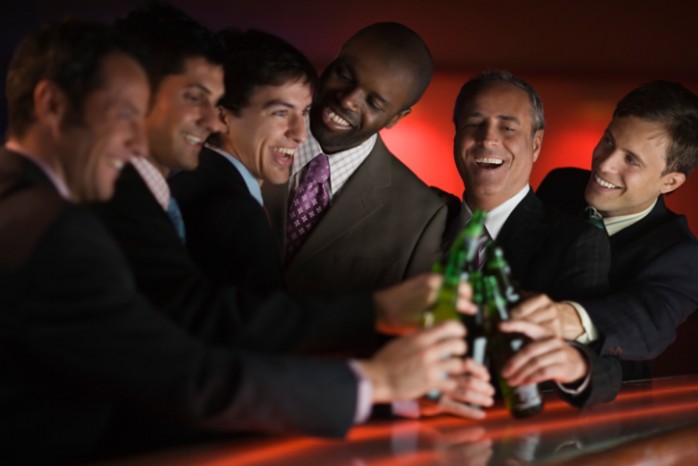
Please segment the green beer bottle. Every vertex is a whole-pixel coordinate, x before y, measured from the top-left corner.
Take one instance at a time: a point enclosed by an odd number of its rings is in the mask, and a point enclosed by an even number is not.
[[[506,406],[513,417],[520,418],[528,417],[536,414],[542,410],[543,402],[537,384],[530,384],[511,387],[504,378],[499,375],[507,361],[531,339],[522,334],[512,333],[503,333],[498,330],[498,323],[509,318],[509,311],[507,301],[500,291],[497,277],[489,274],[485,279],[485,292],[489,322],[491,331],[488,348],[494,371],[499,380],[499,386]]]
[[[472,270],[478,247],[478,242],[484,230],[485,211],[478,210],[473,213],[472,218],[459,233],[452,245],[445,263],[435,265],[434,270],[443,274],[443,281],[434,304],[422,315],[422,327],[429,327],[448,320],[462,320],[462,315],[457,311],[455,306],[458,294],[458,287],[461,281],[468,279],[468,272]]]

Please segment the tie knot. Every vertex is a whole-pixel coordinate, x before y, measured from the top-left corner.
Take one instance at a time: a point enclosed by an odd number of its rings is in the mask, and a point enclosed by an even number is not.
[[[329,161],[327,155],[321,154],[314,158],[309,162],[307,171],[305,175],[304,180],[320,183],[325,183],[329,179],[330,171]]]
[[[584,217],[587,222],[605,231],[605,226],[602,215],[592,206],[587,206],[584,211]]]

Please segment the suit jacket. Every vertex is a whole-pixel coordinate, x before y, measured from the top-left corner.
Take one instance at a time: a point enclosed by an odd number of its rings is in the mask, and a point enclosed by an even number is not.
[[[349,367],[342,362],[313,361],[217,348],[201,343],[156,310],[138,293],[126,260],[101,223],[89,211],[63,200],[43,172],[26,158],[2,149],[0,153],[0,265],[0,290],[4,303],[0,316],[0,431],[0,455],[12,464],[15,457],[23,464],[46,464],[79,457],[92,448],[104,432],[115,406],[125,405],[169,420],[214,430],[258,430],[269,431],[298,430],[317,435],[342,436],[353,422],[356,398],[356,379]]]
[[[576,348],[582,352],[588,363],[591,376],[589,386],[580,395],[571,395],[561,390],[557,390],[560,397],[574,406],[582,408],[588,408],[601,403],[612,401],[620,391],[622,379],[622,374],[621,365],[617,358],[608,355],[602,356],[589,346],[573,343]]]
[[[264,210],[250,193],[241,174],[229,161],[215,151],[205,148],[201,152],[199,166],[195,171],[180,172],[169,180],[172,191],[180,206],[186,226],[186,240],[191,256],[207,277],[219,283],[227,283],[262,293],[282,288],[281,262],[277,243]]]
[[[216,285],[207,279],[191,258],[186,248],[177,235],[171,222],[140,176],[131,165],[124,169],[116,187],[115,194],[111,202],[94,207],[125,254],[135,278],[138,289],[159,309],[193,335],[212,343],[248,349],[283,350],[292,349],[311,352],[346,350],[352,348],[356,341],[373,334],[374,320],[370,295],[345,296],[327,299],[293,298],[281,291],[262,298],[231,286]]]
[[[661,195],[654,208],[645,218],[610,237],[612,261],[609,277],[611,294],[597,299],[580,300],[600,333],[602,351],[629,360],[647,360],[658,356],[676,337],[676,329],[698,306],[698,243],[688,227],[685,217],[675,214],[666,208]],[[583,202],[584,187],[589,176],[589,171],[577,169],[556,169],[548,175],[539,189],[550,199],[556,199],[579,212]],[[624,378],[635,378],[649,375],[647,364],[642,371],[631,372],[624,366]]]
[[[295,291],[374,290],[398,283],[413,275],[430,270],[439,257],[446,216],[446,208],[436,195],[386,148],[379,136],[373,150],[333,199],[330,207],[292,259],[285,262],[285,276],[288,289]],[[264,187],[265,201],[281,244],[285,246],[288,185]]]
[[[579,219],[571,217],[545,205],[533,192],[529,191],[522,201],[516,206],[504,224],[496,240],[503,250],[505,256],[511,267],[513,277],[524,290],[546,293],[554,300],[573,299],[598,295],[606,291],[608,270],[610,266],[610,249],[607,237],[602,231]],[[450,243],[465,223],[464,214],[462,209],[449,229],[447,237]]]

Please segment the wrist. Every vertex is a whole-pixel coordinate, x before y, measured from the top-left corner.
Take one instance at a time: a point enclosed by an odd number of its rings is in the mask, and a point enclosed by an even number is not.
[[[359,360],[355,362],[359,367],[362,373],[370,382],[372,386],[372,403],[385,403],[393,400],[392,394],[386,373],[380,364],[369,360]]]
[[[562,338],[568,340],[575,340],[581,336],[585,331],[582,321],[574,306],[569,303],[565,302],[560,304],[561,308],[560,311],[562,323]]]

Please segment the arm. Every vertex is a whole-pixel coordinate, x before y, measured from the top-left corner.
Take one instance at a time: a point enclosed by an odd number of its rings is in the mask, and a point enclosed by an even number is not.
[[[591,349],[583,345],[571,344],[555,336],[545,327],[523,320],[512,320],[501,323],[500,330],[507,332],[520,332],[533,339],[510,359],[502,370],[502,374],[512,386],[552,380],[563,386],[570,386],[569,390],[558,390],[565,400],[574,406],[585,407],[613,400],[620,389],[621,377],[621,369],[618,361],[613,357],[603,358],[594,353]],[[573,387],[581,387],[581,391],[576,393]]]
[[[602,345],[602,352],[616,355],[622,359],[637,360],[652,359],[661,353],[676,337],[676,329],[698,306],[698,289],[695,284],[698,283],[698,245],[694,242],[683,242],[664,252],[639,270],[633,271],[636,275],[631,284],[605,297],[591,300],[580,300],[580,304],[586,309],[600,334]]]

